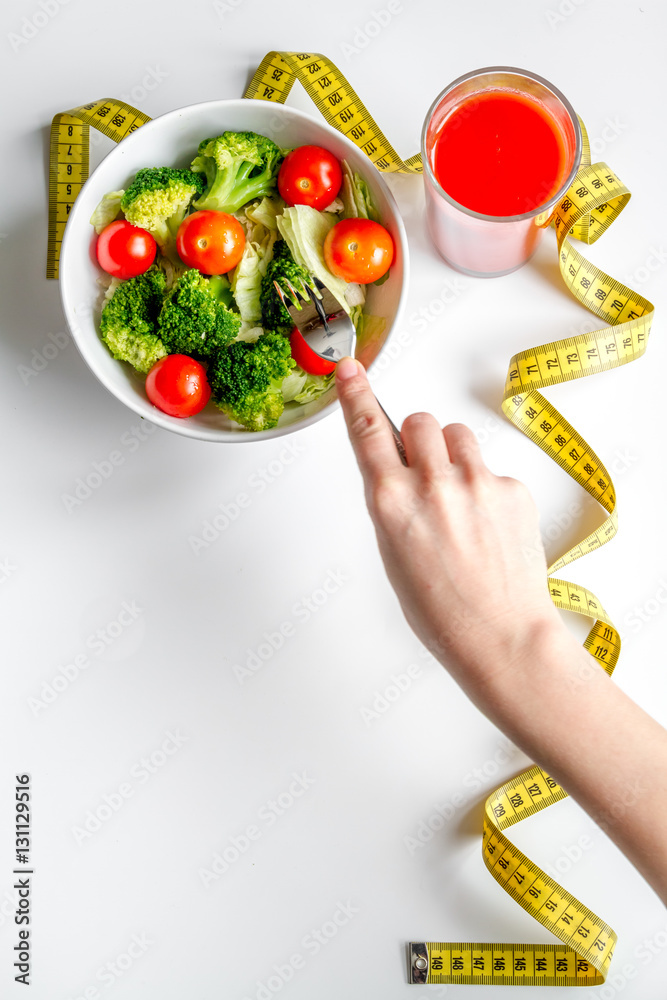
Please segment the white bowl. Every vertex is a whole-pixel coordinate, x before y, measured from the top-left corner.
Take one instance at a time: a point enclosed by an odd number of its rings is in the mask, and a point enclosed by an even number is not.
[[[393,236],[396,252],[388,279],[380,286],[368,286],[365,312],[385,319],[385,329],[380,337],[358,343],[356,355],[367,368],[377,359],[401,313],[407,289],[408,265],[406,233],[393,196],[375,167],[353,143],[328,125],[299,111],[265,101],[244,99],[197,104],[170,112],[142,126],[111,151],[87,180],[74,204],[67,223],[60,257],[60,286],[65,317],[80,352],[95,375],[109,391],[139,415],[164,428],[190,437],[219,442],[245,442],[270,439],[307,426],[333,411],[337,404],[335,386],[314,402],[299,406],[288,404],[275,429],[252,433],[233,423],[210,402],[200,414],[186,419],[171,417],[154,408],[145,395],[144,379],[127,364],[114,360],[98,333],[102,294],[98,281],[101,273],[95,258],[95,231],[88,220],[105,192],[127,187],[133,175],[142,167],[162,166],[189,167],[200,141],[228,130],[250,130],[268,136],[285,149],[305,144],[319,144],[346,161],[367,181],[383,223]]]

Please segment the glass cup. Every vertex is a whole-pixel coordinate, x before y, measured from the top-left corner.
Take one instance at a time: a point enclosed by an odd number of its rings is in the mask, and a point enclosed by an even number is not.
[[[513,67],[486,67],[461,76],[447,87],[434,101],[426,117],[422,132],[422,154],[426,199],[426,217],[428,230],[437,251],[450,266],[465,274],[482,277],[500,276],[512,272],[524,264],[535,252],[555,207],[565,194],[579,170],[582,145],[581,129],[574,109],[556,87],[537,75]],[[435,145],[448,118],[468,97],[486,91],[505,91],[523,94],[537,100],[561,134],[566,155],[565,178],[558,191],[534,209],[523,214],[510,216],[483,215],[466,207],[450,197],[437,180],[434,168]]]

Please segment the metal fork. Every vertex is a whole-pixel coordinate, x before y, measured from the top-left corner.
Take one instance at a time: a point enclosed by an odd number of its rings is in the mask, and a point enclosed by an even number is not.
[[[353,356],[356,343],[356,332],[353,322],[334,294],[315,277],[314,283],[319,294],[309,286],[303,283],[298,291],[289,281],[283,280],[284,287],[274,280],[276,291],[294,323],[308,345],[320,358],[337,363],[342,357]],[[403,464],[408,466],[405,449],[398,429],[378,400],[379,405],[391,428],[397,450]]]

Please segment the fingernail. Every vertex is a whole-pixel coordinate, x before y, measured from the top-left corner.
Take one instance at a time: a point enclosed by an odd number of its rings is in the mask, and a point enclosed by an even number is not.
[[[353,357],[345,357],[337,363],[336,370],[336,381],[343,381],[348,380],[358,375],[360,371],[360,365]]]

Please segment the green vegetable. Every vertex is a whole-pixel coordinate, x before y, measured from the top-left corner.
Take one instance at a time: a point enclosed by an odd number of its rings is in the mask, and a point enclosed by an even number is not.
[[[287,403],[293,401],[305,385],[307,374],[299,365],[295,366],[286,377],[282,383],[281,390],[284,402]]]
[[[287,243],[296,263],[308,271],[322,282],[334,295],[341,305],[349,314],[353,306],[362,305],[365,300],[365,293],[361,285],[348,283],[333,274],[326,265],[323,250],[324,241],[331,228],[336,224],[337,218],[329,213],[319,211],[309,206],[297,205],[286,209],[278,219],[279,230]]]
[[[287,281],[300,293],[307,294],[303,290],[304,285],[316,288],[308,269],[297,265],[286,241],[282,240],[274,245],[273,255],[268,265],[261,284],[260,300],[262,325],[266,329],[288,335],[294,327],[294,323],[287,309],[282,303],[274,286],[274,280],[282,287],[285,293],[289,295]]]
[[[143,274],[119,283],[103,308],[100,324],[102,338],[115,358],[129,362],[140,372],[147,373],[154,364],[168,352],[156,332],[158,315],[162,306],[165,281],[164,273],[153,265]]]
[[[325,375],[315,375],[307,373],[297,365],[282,383],[283,398],[286,403],[292,401],[300,404],[313,401],[329,389],[335,380],[335,372]]]
[[[243,322],[242,329],[244,333],[261,323],[261,311],[260,298],[262,282],[273,253],[273,245],[279,237],[273,214],[273,228],[266,226],[251,215],[251,206],[247,206],[246,214],[247,239],[241,260],[231,275],[231,289]],[[266,198],[259,203],[255,203],[255,207],[270,206],[274,203]],[[266,218],[271,221],[271,213],[267,211]]]
[[[255,343],[236,341],[212,357],[207,368],[214,403],[234,420],[253,431],[269,429],[276,425],[284,407],[281,384],[295,364],[290,355],[290,345],[288,340],[280,334],[266,331]]]
[[[204,277],[197,269],[189,269],[183,273],[166,299],[158,318],[158,332],[169,353],[181,353],[199,359],[206,358],[235,339],[241,324],[241,317],[227,308],[225,300],[230,301],[231,294],[228,280],[223,276]]]
[[[325,375],[316,375],[307,373],[305,382],[302,388],[294,397],[294,401],[301,404],[313,401],[326,392],[335,383],[335,372]]]
[[[283,152],[272,140],[252,132],[227,132],[216,138],[203,140],[199,145],[197,156],[191,165],[193,171],[206,174],[206,192],[195,203],[196,209],[209,209],[232,213],[250,201],[275,192],[277,176],[283,157]]]
[[[90,218],[90,222],[94,227],[98,236],[112,222],[119,216],[121,200],[124,194],[124,190],[114,191],[105,194]]]
[[[179,260],[177,264],[169,258],[164,256],[160,252],[156,256],[155,265],[162,270],[165,276],[165,286],[166,292],[169,292],[187,269],[187,265]]]
[[[343,183],[340,196],[343,204],[343,214],[345,218],[357,217],[368,218],[379,222],[379,216],[374,204],[367,184],[360,174],[354,173],[346,161],[342,161]]]
[[[261,259],[258,249],[250,242],[246,242],[242,258],[233,273],[231,289],[243,323],[251,327],[259,324],[261,318],[260,293],[262,274],[260,269]]]
[[[277,234],[277,217],[286,207],[284,201],[278,196],[271,198],[265,197],[260,201],[245,208],[245,214],[250,223],[256,225],[260,224],[266,228],[272,230]],[[255,239],[254,235],[249,234],[251,239]]]
[[[120,206],[128,222],[144,229],[152,234],[163,253],[171,257],[175,263],[179,262],[175,247],[176,234],[193,198],[203,191],[204,184],[201,175],[188,170],[165,168],[146,168],[139,170],[130,186],[121,198]]]
[[[339,196],[323,213],[302,204],[288,208],[277,192],[277,176],[285,153],[270,139],[252,132],[228,132],[200,143],[190,171],[156,167],[139,170],[127,190],[107,193],[90,219],[99,234],[114,219],[121,218],[152,233],[161,251],[152,267],[144,274],[126,281],[110,281],[100,323],[100,335],[113,355],[145,373],[169,353],[181,353],[205,361],[214,404],[248,430],[258,431],[276,426],[286,404],[310,403],[332,388],[335,377],[306,374],[291,358],[289,338],[294,323],[273,287],[276,280],[286,292],[287,281],[303,294],[305,285],[316,290],[316,280],[328,287],[354,322],[362,349],[372,350],[384,331],[385,319],[363,315],[365,287],[339,279],[328,269],[322,249],[327,234],[341,217],[378,218],[366,181],[342,161],[344,182]],[[195,208],[235,213],[247,233],[244,253],[237,267],[226,276],[207,277],[183,264],[175,250],[176,235],[182,220]]]
[[[387,324],[385,317],[361,314],[356,322],[357,338],[356,352],[358,357],[361,356],[373,359],[378,355],[381,349]]]

